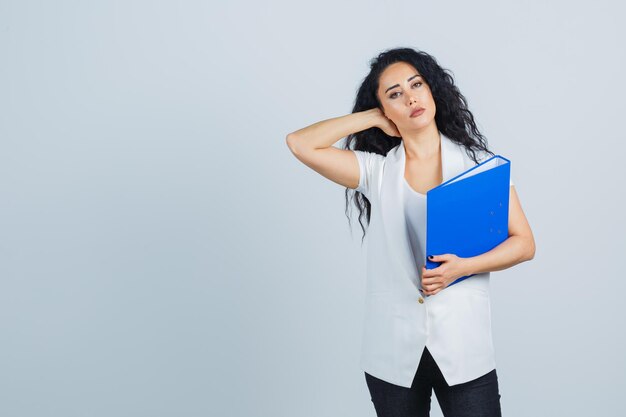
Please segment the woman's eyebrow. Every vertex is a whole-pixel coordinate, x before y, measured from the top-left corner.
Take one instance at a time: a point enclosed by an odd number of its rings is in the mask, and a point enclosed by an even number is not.
[[[411,81],[414,78],[418,77],[422,78],[421,75],[417,74],[415,75],[414,75],[408,79],[407,78],[407,82]],[[386,93],[390,90],[396,87],[399,87],[399,84],[396,84],[386,89],[384,93]]]

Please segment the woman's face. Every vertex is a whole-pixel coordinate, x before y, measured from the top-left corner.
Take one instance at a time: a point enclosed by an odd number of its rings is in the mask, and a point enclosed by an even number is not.
[[[379,79],[378,96],[385,114],[397,127],[400,132],[419,130],[434,121],[436,106],[429,87],[416,69],[410,64],[403,62],[397,62],[389,66],[384,70]],[[425,109],[422,113],[412,117],[410,113],[419,108]]]

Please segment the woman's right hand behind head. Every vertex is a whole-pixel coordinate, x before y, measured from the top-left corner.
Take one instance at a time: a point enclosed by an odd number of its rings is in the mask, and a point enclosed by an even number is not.
[[[381,108],[376,108],[375,114],[376,114],[375,126],[381,129],[385,133],[390,136],[395,137],[402,137],[398,130],[396,125],[389,119],[388,119],[380,109]]]

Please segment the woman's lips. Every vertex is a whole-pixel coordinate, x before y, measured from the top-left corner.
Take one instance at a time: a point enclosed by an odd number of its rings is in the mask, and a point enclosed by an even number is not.
[[[422,108],[423,109],[420,109],[416,111],[412,112],[410,117],[416,117],[421,115],[426,110]]]

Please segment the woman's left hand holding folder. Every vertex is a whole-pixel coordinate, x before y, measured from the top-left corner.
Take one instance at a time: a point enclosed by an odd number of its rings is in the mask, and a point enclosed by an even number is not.
[[[441,265],[433,269],[427,269],[423,265],[422,274],[422,282],[423,294],[428,295],[435,295],[457,279],[464,276],[468,275],[466,265],[466,259],[453,254],[445,254],[441,255],[433,255],[428,258],[433,262],[441,262]]]

